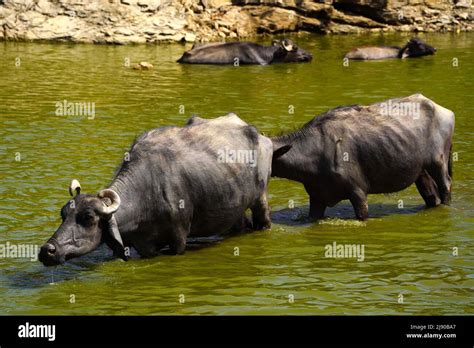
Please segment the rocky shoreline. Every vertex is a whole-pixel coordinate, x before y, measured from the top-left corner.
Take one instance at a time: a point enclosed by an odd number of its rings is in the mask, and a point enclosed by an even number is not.
[[[0,40],[37,41],[61,41],[106,44],[213,41],[229,39],[241,39],[263,34],[273,34],[293,32],[314,32],[326,34],[405,31],[403,32],[421,32],[472,31],[474,27],[472,0],[330,0],[308,1],[286,0],[90,0],[0,0]]]

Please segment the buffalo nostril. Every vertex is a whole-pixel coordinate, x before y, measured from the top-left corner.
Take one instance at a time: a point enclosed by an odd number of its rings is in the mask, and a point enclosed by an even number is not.
[[[47,250],[48,254],[52,254],[51,255],[55,253],[56,251],[56,247],[55,249],[54,245],[50,244],[52,245],[48,245],[47,247]]]

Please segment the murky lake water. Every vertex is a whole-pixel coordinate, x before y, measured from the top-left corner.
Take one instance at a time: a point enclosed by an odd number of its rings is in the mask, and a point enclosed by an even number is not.
[[[301,184],[275,178],[268,189],[273,213],[273,228],[269,231],[249,233],[190,247],[185,256],[164,255],[151,259],[133,259],[126,263],[112,258],[110,250],[105,247],[58,268],[45,268],[38,262],[9,258],[0,258],[0,314],[396,314],[474,314],[473,296],[474,278],[474,168],[473,141],[474,89],[474,34],[431,34],[422,37],[439,49],[435,56],[414,59],[371,62],[351,62],[347,68],[342,65],[342,54],[357,44],[403,44],[407,36],[309,36],[294,39],[303,47],[314,53],[314,60],[308,64],[233,67],[180,65],[174,62],[189,45],[133,46],[104,46],[57,44],[0,43],[0,177],[0,244],[43,244],[60,224],[59,208],[69,199],[67,188],[72,177],[80,180],[84,192],[94,193],[107,186],[135,136],[148,129],[166,125],[181,125],[194,113],[210,119],[232,111],[268,135],[290,130],[310,120],[313,116],[340,105],[365,104],[420,92],[456,113],[454,149],[458,156],[454,169],[453,206],[426,210],[414,186],[400,193],[369,196],[370,219],[363,223],[354,220],[351,206],[345,201],[326,212],[331,218],[318,223],[307,222],[308,198]],[[364,244],[365,260],[324,258],[325,245],[334,243]],[[95,103],[96,118],[57,116],[55,103],[62,100]],[[128,58],[133,63],[146,60],[156,67],[151,71],[135,71],[123,65]],[[458,248],[459,256],[453,256],[453,248]],[[241,256],[233,256],[237,246]],[[178,302],[182,293],[186,303]],[[287,208],[291,200],[296,208]],[[452,66],[455,57],[459,66]]]

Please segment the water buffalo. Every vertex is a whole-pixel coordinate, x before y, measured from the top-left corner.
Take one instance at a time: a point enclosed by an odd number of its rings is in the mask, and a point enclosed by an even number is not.
[[[194,117],[183,127],[163,127],[146,132],[135,141],[110,186],[96,194],[83,194],[77,181],[73,180],[70,189],[70,194],[76,196],[61,209],[62,223],[52,237],[42,246],[39,257],[45,266],[61,264],[69,259],[83,255],[95,249],[102,243],[106,243],[114,252],[116,256],[127,259],[126,247],[134,247],[142,257],[152,257],[168,244],[175,254],[183,254],[188,236],[207,236],[225,232],[237,227],[244,227],[246,209],[252,210],[253,229],[267,229],[271,225],[266,194],[267,184],[270,176],[272,156],[272,144],[270,139],[260,135],[254,127],[247,124],[234,114],[230,114],[211,120]]]
[[[217,43],[198,45],[194,45],[192,49],[184,53],[178,61],[179,63],[198,64],[257,64],[264,65],[277,63],[300,62],[307,62],[312,59],[312,55],[294,44],[292,40],[286,39],[274,41],[272,46],[263,46],[255,43],[247,42],[239,42]]]
[[[400,59],[429,55],[433,55],[436,51],[436,49],[417,38],[410,39],[406,45],[401,48],[396,46],[372,46],[355,48],[346,54],[345,58],[357,60],[375,60],[391,58],[402,58]]]
[[[367,194],[399,192],[414,183],[428,207],[450,203],[452,166],[451,158],[452,136],[454,128],[454,113],[420,94],[416,94],[407,97],[389,100],[367,106],[348,106],[335,108],[315,118],[293,133],[271,138],[275,148],[279,149],[286,145],[291,145],[292,149],[272,162],[272,175],[297,181],[303,184],[310,198],[310,216],[315,219],[323,218],[326,207],[333,206],[342,200],[349,199],[354,208],[356,217],[362,221],[368,218]]]

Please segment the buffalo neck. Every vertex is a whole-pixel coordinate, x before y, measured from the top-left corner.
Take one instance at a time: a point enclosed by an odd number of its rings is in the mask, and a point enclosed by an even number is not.
[[[275,46],[261,46],[262,48],[262,50],[260,50],[260,54],[264,56],[265,62],[266,60],[269,64],[270,63],[275,59],[275,54],[279,49],[279,47]]]
[[[146,203],[144,195],[140,195],[140,192],[147,192],[145,191],[141,191],[139,187],[136,187],[130,179],[125,176],[119,175],[113,181],[109,188],[115,191],[119,196],[121,200],[121,203],[118,209],[114,214],[121,236],[125,237],[128,233],[132,233],[138,229],[138,223],[146,210]]]

